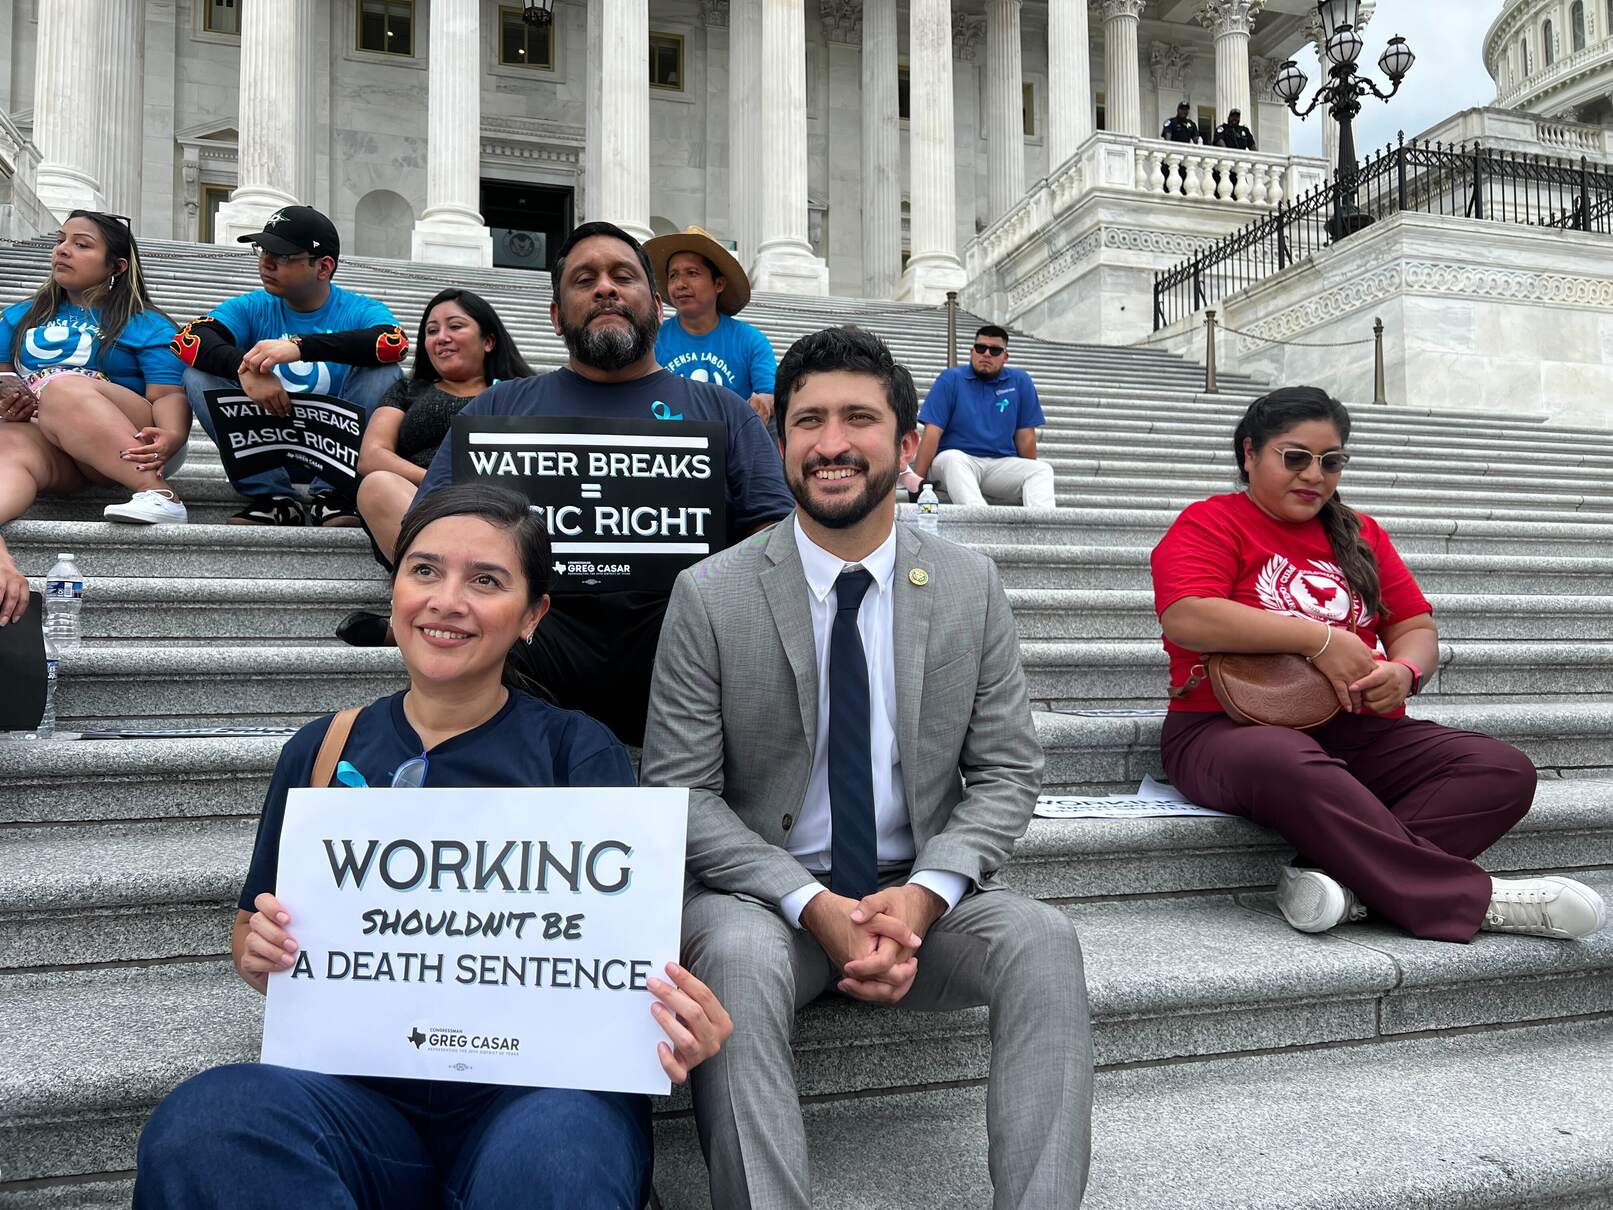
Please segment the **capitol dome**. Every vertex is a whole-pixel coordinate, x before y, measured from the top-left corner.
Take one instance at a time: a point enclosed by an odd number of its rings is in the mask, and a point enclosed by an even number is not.
[[[1507,0],[1486,35],[1482,51],[1486,66],[1497,86],[1497,107],[1530,111],[1544,116],[1603,125],[1613,125],[1613,0]]]

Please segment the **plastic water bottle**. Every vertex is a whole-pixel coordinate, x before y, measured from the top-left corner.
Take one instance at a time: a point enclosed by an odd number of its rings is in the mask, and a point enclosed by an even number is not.
[[[23,733],[24,738],[47,740],[54,738],[56,725],[55,697],[58,679],[58,654],[50,635],[47,631],[43,638],[46,663],[47,677],[44,713],[35,731],[31,733]]]
[[[930,482],[926,481],[922,486],[917,502],[917,511],[914,523],[918,529],[926,533],[939,534],[940,526],[940,508],[938,498]]]
[[[83,575],[77,567],[73,553],[59,553],[57,563],[51,568],[45,580],[43,628],[58,654],[76,652],[81,644],[80,614],[84,584]]]

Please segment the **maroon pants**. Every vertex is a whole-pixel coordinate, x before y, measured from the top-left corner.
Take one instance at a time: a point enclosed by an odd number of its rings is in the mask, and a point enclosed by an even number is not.
[[[1531,805],[1538,775],[1528,757],[1495,738],[1414,719],[1342,714],[1315,731],[1236,724],[1221,713],[1172,712],[1163,724],[1163,766],[1172,783],[1196,803],[1246,817],[1278,832],[1298,849],[1294,864],[1323,869],[1356,894],[1367,907],[1420,938],[1467,942],[1476,934],[1491,896],[1490,877],[1472,861],[1520,820]]]

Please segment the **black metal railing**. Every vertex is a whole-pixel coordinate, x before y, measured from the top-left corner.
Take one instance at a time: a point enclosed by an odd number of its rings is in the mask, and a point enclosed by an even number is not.
[[[1613,166],[1481,147],[1402,139],[1364,160],[1354,175],[1323,184],[1244,227],[1210,243],[1191,258],[1155,275],[1153,327],[1156,331],[1282,271],[1292,263],[1349,235],[1334,221],[1341,195],[1374,220],[1405,211],[1613,235]]]

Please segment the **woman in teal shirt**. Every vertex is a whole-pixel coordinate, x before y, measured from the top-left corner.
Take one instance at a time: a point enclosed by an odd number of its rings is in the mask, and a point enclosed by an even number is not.
[[[132,491],[132,500],[106,508],[107,519],[143,523],[185,523],[186,511],[167,477],[181,465],[191,419],[181,388],[183,365],[167,350],[176,326],[158,309],[146,286],[134,237],[124,220],[98,212],[73,211],[55,236],[50,277],[33,298],[0,311],[0,369],[20,378],[0,381],[0,524],[22,515],[40,493],[69,494],[93,485],[118,484]],[[0,624],[20,619],[28,597],[27,581],[0,541]]]

